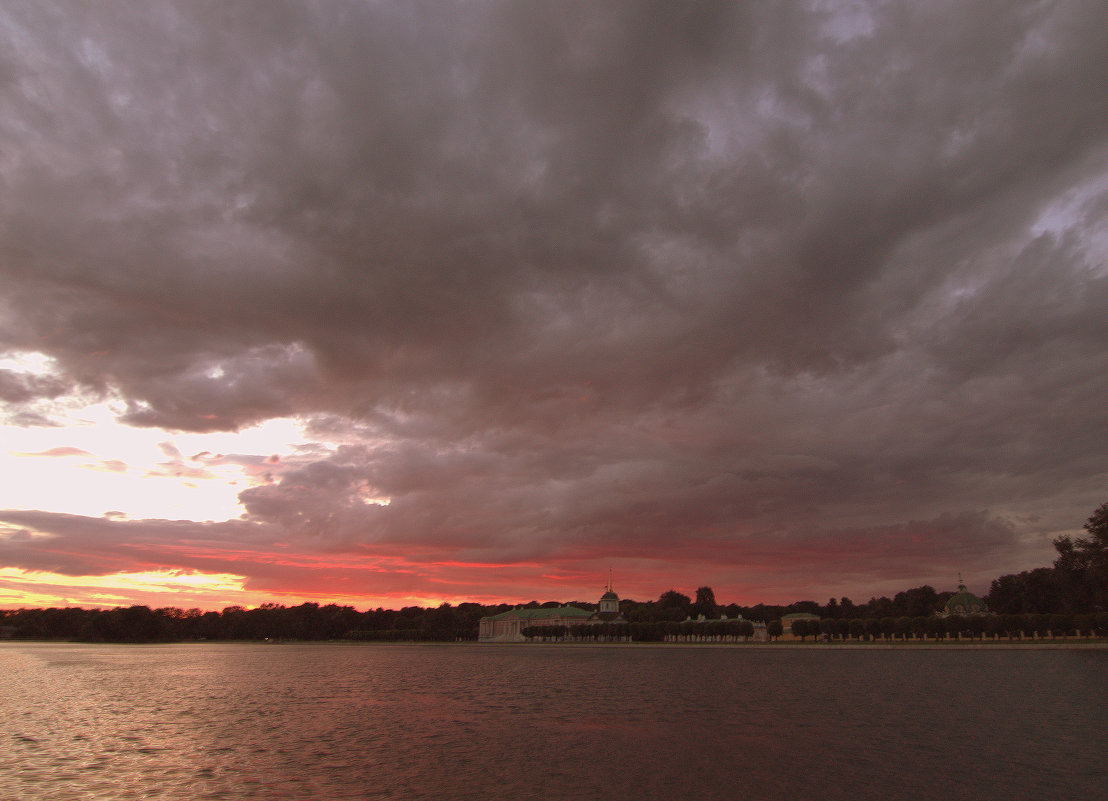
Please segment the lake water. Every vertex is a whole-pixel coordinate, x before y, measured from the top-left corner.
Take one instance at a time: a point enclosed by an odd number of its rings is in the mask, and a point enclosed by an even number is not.
[[[0,798],[39,801],[79,799],[435,799],[584,799],[600,801],[914,799],[1108,799],[1108,650],[774,647],[464,645],[210,644],[124,646],[3,642],[0,646]]]

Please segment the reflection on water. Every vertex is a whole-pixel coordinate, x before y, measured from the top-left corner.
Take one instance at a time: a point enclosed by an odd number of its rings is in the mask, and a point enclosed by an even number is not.
[[[0,650],[0,797],[36,801],[79,799],[579,799],[753,799],[1100,799],[1108,796],[1107,651],[915,650],[743,647],[204,644],[129,646],[3,643]]]

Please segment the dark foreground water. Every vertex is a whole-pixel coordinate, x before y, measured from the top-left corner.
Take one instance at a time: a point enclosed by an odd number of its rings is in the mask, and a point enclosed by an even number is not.
[[[211,644],[120,646],[3,643],[0,654],[0,799],[405,799],[585,799],[599,801],[709,799],[851,799],[1108,799],[1108,651],[777,648],[765,647]]]

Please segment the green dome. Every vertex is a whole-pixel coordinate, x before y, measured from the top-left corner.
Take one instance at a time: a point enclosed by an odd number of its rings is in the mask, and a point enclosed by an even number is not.
[[[957,592],[946,602],[945,611],[947,615],[971,615],[978,614],[988,611],[985,603],[979,598],[968,591],[965,585],[960,584]]]
[[[601,595],[600,601],[609,600],[614,600],[618,602],[619,598],[617,594],[610,590]]]

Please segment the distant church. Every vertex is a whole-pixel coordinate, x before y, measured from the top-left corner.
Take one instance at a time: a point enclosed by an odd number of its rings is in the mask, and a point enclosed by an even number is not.
[[[572,606],[561,606],[554,608],[527,609],[520,607],[495,615],[482,617],[479,623],[479,642],[523,642],[527,640],[521,633],[524,628],[531,627],[587,625],[611,622],[625,622],[619,611],[619,597],[613,589],[610,570],[608,586],[599,601],[595,613]]]
[[[611,569],[609,572],[609,580],[606,591],[601,597],[598,603],[598,607],[596,612],[591,619],[594,622],[624,622],[619,610],[619,596],[613,591]]]

